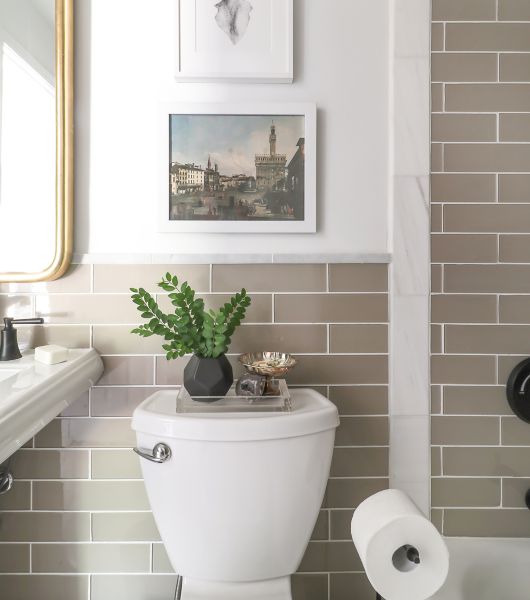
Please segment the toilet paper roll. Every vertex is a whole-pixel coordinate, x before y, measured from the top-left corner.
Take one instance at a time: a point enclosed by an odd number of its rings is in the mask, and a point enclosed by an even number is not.
[[[360,504],[353,516],[351,526],[352,537],[371,584],[385,600],[426,600],[436,593],[443,584],[447,576],[449,567],[449,555],[445,542],[436,529],[407,495],[399,490],[391,489],[377,493]]]

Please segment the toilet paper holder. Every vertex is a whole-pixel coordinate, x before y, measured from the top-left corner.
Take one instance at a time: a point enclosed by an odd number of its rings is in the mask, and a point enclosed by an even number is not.
[[[403,558],[408,561],[414,565],[419,565],[421,561],[419,551],[414,546],[406,544],[407,545],[402,546],[395,551],[393,556],[393,560],[394,566],[400,570],[410,570],[401,568],[398,564]],[[376,600],[383,600],[380,594],[376,591]]]
[[[509,376],[506,387],[506,394],[509,405],[515,415],[525,422],[530,423],[530,359],[526,359],[514,367]]]

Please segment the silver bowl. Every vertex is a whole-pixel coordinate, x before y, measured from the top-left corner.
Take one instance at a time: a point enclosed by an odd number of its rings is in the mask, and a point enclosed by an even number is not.
[[[248,353],[240,356],[239,360],[249,372],[269,377],[279,378],[286,375],[298,362],[289,354],[278,352],[257,352],[255,353]]]

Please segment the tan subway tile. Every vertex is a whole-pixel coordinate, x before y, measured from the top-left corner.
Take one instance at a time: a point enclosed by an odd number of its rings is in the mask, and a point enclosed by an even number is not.
[[[369,581],[364,573],[332,573],[330,576],[330,598],[333,600],[352,600],[353,597],[357,600],[371,600],[374,596],[374,591]]]
[[[495,0],[433,0],[432,5],[432,21],[456,21],[495,20],[496,16],[496,9]]]
[[[440,414],[442,411],[442,386],[436,385],[431,385],[430,387],[431,395],[430,393],[431,405],[431,414]]]
[[[451,114],[432,114],[431,129],[432,140],[438,142],[479,142],[496,141],[497,137],[497,124],[495,115],[480,114],[476,115],[449,113]]]
[[[132,325],[127,325],[123,326],[117,325],[95,325],[93,328],[93,346],[100,354],[109,355],[117,355],[121,354],[134,355],[140,355],[165,354],[162,345],[166,343],[163,337],[156,335],[147,338],[143,338],[137,335],[131,333]]]
[[[0,576],[0,588],[5,599],[20,600],[89,600],[89,575],[38,575],[32,574],[30,575],[6,575]]]
[[[330,325],[330,352],[335,353],[386,353],[388,350],[388,327],[385,325],[342,325]]]
[[[176,581],[176,575],[108,575],[100,574],[91,576],[91,595],[90,600],[144,600],[149,599],[158,600],[170,598],[174,594]]]
[[[530,175],[522,174],[508,174],[510,175],[501,174],[499,177],[499,202],[508,203],[526,203],[530,202]]]
[[[336,572],[358,570],[362,569],[361,563],[352,540],[346,542],[338,541],[314,541],[310,542],[303,559],[299,568],[299,572]]]
[[[530,428],[527,423],[524,422],[514,416],[504,416],[501,421],[501,444],[508,446],[530,446]]]
[[[384,292],[388,291],[388,266],[385,264],[329,264],[329,288],[330,292]]]
[[[254,294],[249,297],[251,297],[251,304],[246,312],[245,323],[270,323],[272,320],[272,294]],[[211,308],[216,310],[230,300],[231,294],[199,294],[205,303],[205,307],[208,311]],[[167,295],[158,295],[157,301],[162,311],[170,313],[174,311],[175,309]]]
[[[120,419],[107,419],[95,418],[89,419],[69,418],[56,419],[38,433],[35,439],[35,447],[40,448],[69,448],[116,447],[132,447],[135,443],[135,436],[130,424],[130,419],[126,418]]]
[[[498,254],[497,235],[465,235],[461,234],[455,235],[446,233],[438,235],[431,235],[431,258],[432,262],[449,263],[474,263],[497,262]],[[453,207],[444,207],[447,214],[448,209]],[[472,212],[470,208],[468,212]]]
[[[388,412],[388,388],[385,386],[331,386],[329,396],[330,400],[336,404],[340,415],[386,415]]]
[[[462,510],[454,509],[446,509],[444,517],[444,534],[450,536],[489,537],[530,537],[530,519],[528,519],[528,509],[523,510],[489,509],[466,509]]]
[[[230,350],[233,353],[258,352],[266,348],[270,348],[274,350],[280,350],[291,353],[319,353],[327,351],[327,329],[325,325],[267,325],[244,325],[237,329],[232,339]]]
[[[504,447],[498,446],[496,447],[443,447],[443,467],[445,476],[464,476],[468,477],[477,476],[495,477],[500,476],[518,476],[530,477],[530,447]]]
[[[165,548],[163,544],[153,544],[153,573],[174,573],[174,570],[172,566],[168,556]]]
[[[148,572],[150,568],[150,544],[103,544],[91,543],[89,544],[37,544],[32,546],[32,573],[87,573]]]
[[[439,173],[431,175],[431,184],[432,202],[457,202],[468,203],[475,202],[479,203],[496,202],[496,176],[491,174],[455,174],[451,173],[443,174]]]
[[[447,325],[445,333],[445,349],[446,353],[465,354],[530,354],[530,326],[518,325]]]
[[[298,356],[299,364],[288,376],[288,382],[295,384],[323,385],[330,384],[386,384],[388,380],[388,361],[386,356],[335,355],[321,356]]]
[[[158,390],[156,388],[144,387],[102,387],[91,389],[91,415],[95,417],[130,417],[139,404]]]
[[[524,112],[528,107],[530,100],[530,85],[521,83],[510,84],[506,83],[498,84],[447,84],[445,88],[445,110],[449,112]],[[459,171],[464,169],[455,169]]]
[[[346,508],[353,509],[368,497],[378,492],[388,488],[389,483],[387,478],[376,478],[371,476],[366,479],[359,478],[353,479],[331,479],[328,481],[324,503],[324,507],[331,508]]]
[[[443,330],[442,326],[438,325],[431,325],[430,330],[431,352],[437,354],[442,353]]]
[[[519,478],[502,478],[502,506],[504,507],[525,509],[526,507],[525,497],[527,492],[530,487],[530,479],[526,478],[525,479]]]
[[[514,172],[530,170],[530,145],[512,143],[514,144],[446,144],[444,152],[444,165],[446,171],[461,172],[471,171],[484,172]],[[496,208],[492,205],[483,208]],[[447,208],[460,208],[452,206]]]
[[[498,356],[498,383],[506,383],[510,374],[515,366],[527,358],[527,354],[519,356],[515,355],[509,356]]]
[[[530,293],[530,265],[511,265],[507,264],[495,265],[445,265],[444,270],[444,287],[446,292],[461,293]]]
[[[108,513],[103,513],[99,512],[92,515],[92,531],[93,541],[110,542],[148,541],[149,542],[160,541],[160,536],[151,512],[126,512],[120,513],[116,512]]]
[[[500,505],[501,497],[501,480],[490,478],[448,478],[450,477],[438,478],[434,477],[431,482],[431,490],[432,506],[441,507],[496,507]]]
[[[500,262],[517,263],[530,263],[530,235],[501,235],[499,241]]]
[[[530,6],[527,0],[499,0],[498,9],[498,16],[499,20],[514,21],[520,20],[525,21],[530,21]]]
[[[3,512],[2,517],[2,526],[0,530],[0,542],[34,542],[89,541],[90,537],[90,513],[42,512]]]
[[[104,373],[98,383],[98,385],[149,385],[154,383],[153,378],[153,357],[122,357],[112,356],[103,358],[104,366]]]
[[[38,510],[71,511],[100,511],[121,510],[125,511],[148,510],[149,505],[143,481],[70,481],[66,482],[46,481],[33,483],[33,509]]]
[[[19,318],[27,318],[33,316],[33,300],[31,296],[8,294],[0,295],[0,312],[4,317]]]
[[[13,510],[29,510],[31,507],[31,482],[25,481],[19,481],[15,480],[12,488],[9,493],[0,496],[0,511]]]
[[[495,323],[497,319],[497,300],[495,295],[449,294],[431,296],[431,321],[434,323]]]
[[[299,295],[276,295],[275,300],[275,321],[281,323],[342,323],[361,323],[365,322],[374,323],[385,323],[388,319],[388,298],[386,294],[356,294],[340,293],[338,294]]]
[[[189,357],[184,357],[169,361],[164,357],[156,357],[156,384],[161,386],[172,385],[182,385],[183,379],[183,372],[186,365],[189,360]],[[230,361],[234,369],[235,361],[232,357]],[[236,370],[234,374],[236,377]]]
[[[326,264],[263,264],[241,265],[213,265],[213,292],[233,292],[238,291],[243,287],[250,292],[284,292],[295,291],[305,292],[316,291],[326,291]]]
[[[61,412],[59,416],[68,417],[84,417],[89,416],[89,394],[88,390],[81,395],[81,396],[65,409]]]
[[[437,384],[492,384],[496,382],[495,363],[496,365],[494,356],[442,355],[436,355],[431,358],[432,379],[432,383]]]
[[[90,328],[87,326],[72,326],[68,325],[62,326],[55,326],[21,326],[17,327],[19,344],[22,351],[44,345],[53,344],[61,345],[70,348],[88,348],[90,345]]]
[[[291,579],[291,585],[293,600],[322,600],[327,598],[328,584],[328,574],[294,574]]]
[[[431,477],[442,476],[442,449],[439,447],[431,446]]]
[[[511,113],[500,115],[499,134],[501,142],[530,142],[530,114],[517,114]]]
[[[441,23],[432,23],[431,32],[431,51],[433,52],[438,51],[442,51],[444,46],[444,25]]]
[[[142,475],[139,457],[129,449],[127,450],[92,450],[91,471],[91,479],[142,479]]]
[[[443,159],[443,144],[437,143],[431,143],[431,171],[435,173],[437,172],[441,172],[444,170]]]
[[[442,293],[442,288],[443,266],[434,264],[436,265],[431,265],[431,293]]]
[[[345,510],[333,510],[329,511],[330,515],[330,532],[332,540],[347,540],[351,539],[351,531],[352,509],[347,509]]]
[[[30,567],[30,546],[26,544],[0,544],[0,573],[29,573]]]
[[[431,56],[432,82],[480,82],[497,81],[497,55],[493,53],[438,53],[434,52]],[[466,120],[460,117],[459,121],[472,136],[480,136],[479,119],[470,119]],[[490,119],[482,121],[486,130],[483,135],[493,135],[491,120],[495,123],[495,118],[492,114]],[[449,120],[451,130],[457,125],[456,121]]]
[[[63,295],[42,295],[36,296],[36,315],[45,318],[46,322],[57,324],[67,324],[71,323],[82,324],[93,324],[108,323],[117,324],[124,323],[135,324],[141,322],[140,314],[128,296],[115,294],[81,294],[71,295],[65,294]]]
[[[530,24],[526,23],[447,23],[446,28],[446,50],[451,51],[524,51],[530,51]]]
[[[388,476],[388,448],[384,447],[365,447],[363,448],[336,448],[333,455],[331,470],[331,477],[384,477]]]
[[[167,272],[176,275],[181,283],[185,281],[198,292],[210,292],[209,276],[210,270],[210,265],[182,265],[178,264],[162,265],[114,264],[110,265],[94,265],[94,291],[98,293],[129,293],[131,287],[136,288],[142,287],[151,293],[163,291],[156,285]]]
[[[482,415],[499,415],[510,414],[510,410],[506,399],[505,386],[445,386],[443,402],[445,414]]]
[[[336,432],[335,446],[378,446],[389,445],[388,419],[386,416],[382,417],[362,417],[342,416],[340,424]]]
[[[66,274],[57,280],[52,281],[29,283],[0,283],[0,293],[40,293],[44,294],[61,293],[88,293],[91,289],[91,265],[71,265]]]
[[[329,515],[327,510],[321,510],[317,518],[317,521],[313,529],[311,537],[312,540],[329,540]]]
[[[530,323],[530,296],[526,295],[501,295],[499,301],[499,317],[501,323]]]
[[[82,450],[57,451],[53,450],[21,449],[13,456],[11,466],[13,474],[16,479],[85,479],[89,477],[89,452]]]
[[[463,416],[444,416],[433,416],[431,419],[431,441],[433,445],[456,445],[460,446],[473,445],[492,445],[500,443],[499,434],[499,420],[497,417]]]
[[[500,54],[499,60],[500,74],[500,81],[513,82],[521,82],[525,83],[529,81],[530,63],[530,54],[526,53],[511,53],[507,54]]]
[[[435,84],[431,84],[431,112],[442,112],[444,103],[444,89],[443,84],[437,83],[433,83]]]
[[[431,232],[441,232],[443,229],[443,209],[442,205],[438,204],[431,204]]]

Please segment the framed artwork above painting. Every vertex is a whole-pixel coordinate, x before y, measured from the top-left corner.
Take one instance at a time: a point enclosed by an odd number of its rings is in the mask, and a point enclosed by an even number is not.
[[[160,171],[161,191],[159,203],[159,232],[279,233],[315,233],[316,227],[316,106],[312,104],[194,104],[167,104],[162,107],[160,118],[160,142],[161,150]]]
[[[195,81],[216,82],[220,81],[245,82],[291,83],[293,79],[293,0],[175,0],[177,4],[177,27],[176,78],[181,81]]]

